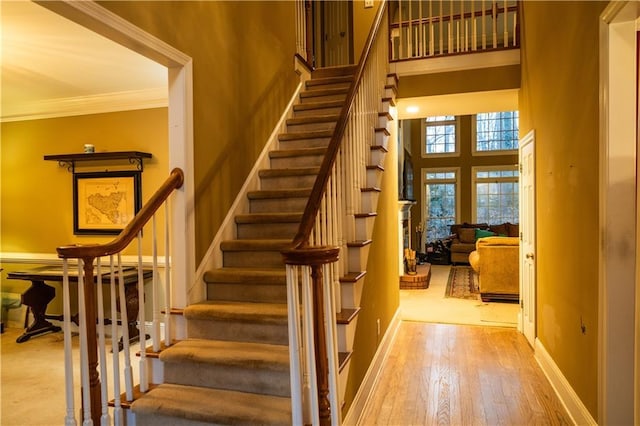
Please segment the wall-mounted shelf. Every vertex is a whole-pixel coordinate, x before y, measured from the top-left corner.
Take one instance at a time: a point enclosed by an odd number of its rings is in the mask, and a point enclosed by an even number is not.
[[[84,153],[63,154],[53,155],[45,155],[44,160],[58,161],[58,162],[61,167],[65,167],[74,174],[76,162],[97,161],[105,161],[127,159],[130,164],[136,165],[137,169],[141,171],[143,170],[143,159],[148,158],[152,158],[152,154],[150,153],[135,151],[120,151],[116,152],[106,152]]]

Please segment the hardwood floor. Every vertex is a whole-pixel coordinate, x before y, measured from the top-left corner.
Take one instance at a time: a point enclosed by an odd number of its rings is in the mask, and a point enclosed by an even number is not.
[[[514,329],[413,322],[402,322],[396,340],[383,369],[376,388],[359,423],[364,426],[377,425],[556,425],[573,424],[534,358],[532,350],[523,336]]]

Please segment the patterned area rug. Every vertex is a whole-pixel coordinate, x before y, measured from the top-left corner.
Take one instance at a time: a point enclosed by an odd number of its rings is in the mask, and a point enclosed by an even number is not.
[[[477,282],[478,281],[474,271],[470,266],[451,266],[451,268],[445,292],[445,297],[465,299],[479,299],[479,288]]]

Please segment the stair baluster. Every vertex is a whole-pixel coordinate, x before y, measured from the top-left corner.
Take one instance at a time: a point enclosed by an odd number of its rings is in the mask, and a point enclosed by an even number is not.
[[[116,239],[106,244],[61,246],[56,249],[63,262],[63,293],[66,391],[67,401],[65,424],[69,426],[76,424],[74,402],[71,321],[72,321],[69,284],[69,259],[75,259],[78,263],[77,270],[81,373],[82,399],[82,425],[105,424],[109,422],[105,366],[107,362],[105,344],[103,296],[102,291],[102,276],[109,275],[112,330],[113,374],[115,395],[109,396],[114,398],[114,421],[116,425],[124,424],[121,398],[119,394],[121,373],[118,356],[121,344],[125,354],[124,369],[126,400],[130,402],[134,399],[133,378],[129,350],[129,328],[136,329],[128,320],[127,309],[131,300],[131,290],[126,285],[132,288],[138,299],[139,311],[132,313],[139,317],[139,340],[143,364],[145,350],[144,279],[158,274],[155,247],[154,251],[153,271],[143,272],[142,255],[142,229],[175,190],[182,187],[184,176],[182,170],[174,168],[169,177],[119,235]],[[122,265],[121,254],[137,236],[138,243],[137,270],[128,267],[126,273]],[[147,390],[146,365],[141,364],[139,381],[142,391]],[[116,306],[120,304],[121,343],[117,341],[118,331]],[[103,271],[101,257],[109,256],[108,272]],[[167,291],[166,298],[170,304],[170,291]],[[156,339],[160,337],[157,332],[153,334]],[[117,253],[117,262],[112,258]],[[154,294],[160,290],[154,287]],[[97,269],[94,274],[94,261]],[[165,260],[169,259],[167,250]],[[98,364],[102,367],[98,373]],[[133,283],[138,287],[133,289]],[[166,222],[169,216],[165,215]]]
[[[301,304],[303,311],[300,317],[294,309],[289,309],[289,323],[296,323],[302,318],[301,330],[313,327],[313,339],[305,338],[295,346],[290,343],[291,375],[293,419],[310,412],[303,422],[324,425],[340,425],[341,417],[338,392],[337,343],[334,317],[342,308],[341,299],[333,289],[339,285],[340,277],[353,273],[361,273],[366,256],[359,253],[370,243],[371,218],[375,217],[375,202],[369,203],[373,210],[360,215],[363,206],[362,193],[367,181],[367,167],[373,157],[372,148],[375,143],[375,134],[372,130],[378,127],[378,114],[381,100],[385,95],[388,60],[388,28],[386,24],[387,2],[383,1],[380,5],[340,115],[307,204],[292,248],[282,252],[287,268],[288,303]],[[303,275],[302,300],[296,300],[297,270],[294,265],[310,267],[312,289],[308,292],[305,287],[307,268],[301,269]],[[311,395],[305,395],[304,387],[309,382]],[[304,299],[307,294],[314,298],[310,303]],[[304,311],[309,304],[313,305],[312,312]],[[303,371],[293,371],[297,366]],[[306,355],[300,356],[301,349]],[[299,380],[308,376],[309,380]]]

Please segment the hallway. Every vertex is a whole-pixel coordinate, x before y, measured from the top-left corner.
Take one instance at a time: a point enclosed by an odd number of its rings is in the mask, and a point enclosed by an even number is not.
[[[533,351],[523,336],[514,329],[506,328],[427,323],[403,321],[372,395],[359,422],[362,426],[377,425],[530,425],[537,424],[564,425],[573,423],[534,358]]]

